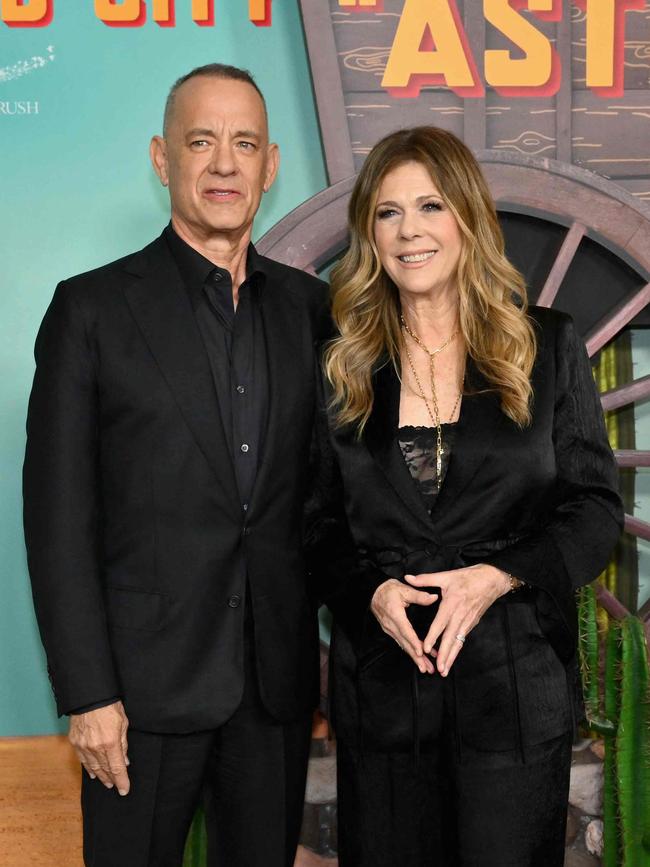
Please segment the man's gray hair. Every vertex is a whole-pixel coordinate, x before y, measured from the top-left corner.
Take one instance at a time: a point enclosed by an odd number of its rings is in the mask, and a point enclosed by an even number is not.
[[[173,109],[176,95],[180,87],[189,80],[200,76],[217,78],[244,82],[252,86],[259,95],[261,99],[267,116],[266,102],[263,94],[249,71],[231,65],[216,63],[211,63],[195,68],[174,82],[170,90],[166,101],[163,122],[163,136],[167,135],[169,122]]]

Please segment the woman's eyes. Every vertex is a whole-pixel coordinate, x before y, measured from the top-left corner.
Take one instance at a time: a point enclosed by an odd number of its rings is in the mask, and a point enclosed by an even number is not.
[[[443,206],[440,202],[430,201],[431,202],[426,202],[421,206],[421,210],[427,213],[437,212],[441,211]],[[396,215],[398,211],[392,208],[385,208],[377,211],[377,219],[381,220]]]

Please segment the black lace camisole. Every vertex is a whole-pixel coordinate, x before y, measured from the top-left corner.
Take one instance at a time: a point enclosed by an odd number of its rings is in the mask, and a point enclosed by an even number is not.
[[[429,512],[433,509],[438,493],[436,465],[436,451],[437,431],[435,427],[415,426],[403,426],[398,429],[398,440],[401,450],[410,473],[419,490]],[[449,463],[455,435],[456,423],[446,423],[441,425],[442,431],[442,454],[441,483],[443,483]]]

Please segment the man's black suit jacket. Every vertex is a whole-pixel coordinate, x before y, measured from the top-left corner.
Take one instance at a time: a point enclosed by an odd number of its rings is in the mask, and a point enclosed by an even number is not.
[[[338,737],[383,749],[408,749],[417,737],[424,741],[438,711],[440,695],[431,676],[420,677],[409,657],[381,630],[368,608],[373,592],[387,578],[456,568],[479,563],[490,563],[525,581],[530,588],[501,597],[469,634],[446,682],[460,742],[486,750],[507,750],[552,739],[570,728],[580,707],[576,666],[577,623],[573,591],[595,578],[606,565],[623,525],[623,507],[617,491],[617,472],[587,354],[570,318],[560,312],[531,307],[539,347],[533,373],[532,424],[521,429],[501,411],[499,398],[469,359],[467,381],[448,471],[430,515],[397,444],[400,382],[388,362],[375,373],[373,410],[360,440],[350,428],[336,428],[331,415],[321,436],[322,448],[321,484],[311,502],[308,546],[311,571],[334,615],[331,676],[335,725]],[[412,605],[408,610],[423,638],[436,610]]]
[[[268,279],[261,298],[269,371],[269,419],[254,491],[247,512],[242,508],[209,363],[186,290],[162,236],[138,253],[59,284],[35,344],[37,367],[29,407],[24,483],[26,545],[36,611],[59,714],[115,696],[122,696],[131,726],[156,732],[181,732],[213,728],[224,722],[238,706],[242,689],[242,655],[246,584],[250,585],[258,673],[263,702],[275,719],[288,720],[316,705],[318,698],[317,619],[307,591],[301,545],[302,517],[315,403],[313,344],[324,335],[328,322],[325,284],[297,270],[264,259]]]

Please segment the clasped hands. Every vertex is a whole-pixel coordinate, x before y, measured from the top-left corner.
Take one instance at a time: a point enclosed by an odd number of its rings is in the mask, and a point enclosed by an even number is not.
[[[108,789],[115,787],[122,796],[128,794],[130,783],[127,770],[129,764],[127,735],[128,720],[121,701],[84,713],[71,715],[68,737],[80,761],[92,779],[98,778]]]
[[[501,596],[510,591],[510,578],[505,572],[486,564],[477,564],[473,566],[446,571],[405,576],[406,585],[397,579],[389,579],[377,588],[371,602],[371,609],[384,632],[391,636],[412,659],[422,674],[432,674],[437,670],[443,677],[447,675],[463,645],[462,639],[476,626],[487,609]],[[406,610],[412,604],[430,606],[440,595],[416,588],[440,588],[441,603],[425,638],[421,641],[407,617]],[[434,647],[440,637],[439,648]]]

